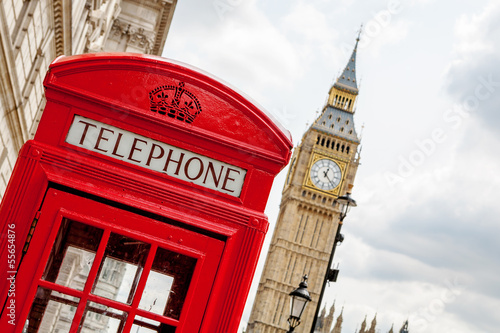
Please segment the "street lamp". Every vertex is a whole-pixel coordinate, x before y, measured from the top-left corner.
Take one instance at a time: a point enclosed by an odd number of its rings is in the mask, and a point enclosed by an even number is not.
[[[323,282],[322,287],[316,309],[310,333],[314,333],[315,328],[325,289],[327,282],[336,281],[338,274],[338,269],[331,269],[333,259],[337,244],[341,244],[345,237],[340,233],[344,218],[345,218],[351,207],[356,207],[357,205],[355,200],[351,198],[350,193],[346,193],[346,195],[338,197],[335,201],[338,206],[340,212],[339,219],[339,223],[334,241],[327,268]]]
[[[350,197],[350,193],[348,193],[344,196],[342,196],[336,199],[337,204],[338,202],[340,213],[340,223],[341,225],[343,221],[347,214],[350,210],[351,207],[356,207],[357,205],[355,200]]]
[[[302,282],[300,282],[299,287],[291,292],[289,295],[291,296],[291,309],[289,319],[288,317],[289,327],[290,327],[288,333],[293,332],[296,327],[300,324],[300,319],[304,311],[307,304],[311,299],[310,295],[307,289],[308,286],[307,281],[308,276],[304,274]]]

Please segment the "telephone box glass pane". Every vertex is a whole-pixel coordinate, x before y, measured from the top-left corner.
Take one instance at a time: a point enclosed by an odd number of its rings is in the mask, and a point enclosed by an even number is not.
[[[173,281],[173,277],[153,271],[151,271],[148,277],[147,282],[138,308],[158,314],[163,315],[170,294]]]
[[[104,230],[91,226],[64,218],[61,224],[42,278],[45,280],[56,283],[63,286],[82,291],[93,263],[98,246]]]
[[[149,274],[146,285],[141,298],[139,308],[175,319],[179,319],[184,300],[186,296],[191,279],[196,263],[196,259],[158,247],[153,263],[151,271]]]
[[[93,302],[89,302],[86,309],[83,322],[80,333],[93,333],[97,332],[104,333],[116,333],[121,332],[125,323],[127,316],[125,312],[115,309]]]
[[[32,333],[40,332],[41,333],[62,333],[69,332],[72,322],[79,300],[78,298],[62,294],[58,292],[39,287],[23,330],[23,332]]]
[[[122,235],[111,233],[105,252],[96,283],[94,286],[93,294],[124,303],[131,304],[138,283],[151,245]]]

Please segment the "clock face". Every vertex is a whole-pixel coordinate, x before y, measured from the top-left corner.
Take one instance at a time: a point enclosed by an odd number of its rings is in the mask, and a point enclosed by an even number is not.
[[[340,183],[342,174],[340,168],[338,164],[332,160],[328,159],[322,159],[315,162],[312,167],[310,173],[310,178],[314,185],[320,189],[325,191],[329,191],[337,187]]]

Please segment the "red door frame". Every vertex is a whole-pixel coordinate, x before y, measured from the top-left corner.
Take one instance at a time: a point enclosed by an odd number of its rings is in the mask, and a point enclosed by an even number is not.
[[[127,312],[128,316],[125,332],[130,329],[133,319],[136,314],[177,327],[179,331],[195,331],[201,323],[211,291],[213,281],[223,250],[224,242],[174,226],[129,212],[98,202],[54,189],[49,189],[46,194],[38,224],[40,232],[35,233],[30,245],[37,249],[45,249],[40,252],[31,252],[26,256],[18,274],[18,279],[29,279],[32,271],[30,267],[37,267],[31,283],[23,285],[19,291],[19,295],[27,294],[26,300],[33,300],[38,286],[43,287],[80,298],[71,332],[77,332],[78,325],[81,321],[81,316],[88,300],[96,302]],[[136,290],[136,295],[141,295],[146,283],[146,273],[151,267],[155,251],[158,246],[198,259],[191,283],[196,288],[190,288],[186,297],[183,308],[189,310],[182,312],[179,321],[137,309],[141,297],[136,297],[133,305],[127,305],[98,296],[90,294],[90,290],[96,278],[107,240],[111,232],[131,237],[148,243],[152,245],[138,286]],[[85,286],[84,291],[78,291],[46,281],[41,278],[45,268],[44,264],[38,265],[47,262],[56,236],[59,230],[59,226],[63,218],[66,218],[103,229],[104,233]],[[31,301],[23,305],[18,322],[23,323],[29,311],[31,305]],[[149,234],[146,230],[151,230],[168,235],[164,238]],[[119,216],[122,225],[117,226],[113,221]],[[22,332],[22,325],[18,325],[16,332]],[[29,290],[22,288],[28,286]]]

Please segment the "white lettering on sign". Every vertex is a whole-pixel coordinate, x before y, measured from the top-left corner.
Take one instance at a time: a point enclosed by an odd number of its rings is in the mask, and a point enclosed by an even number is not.
[[[143,136],[103,123],[76,115],[66,137],[66,143],[102,154],[113,158],[131,163],[145,168],[163,173],[173,177],[237,197],[240,196],[247,170],[220,161]]]

